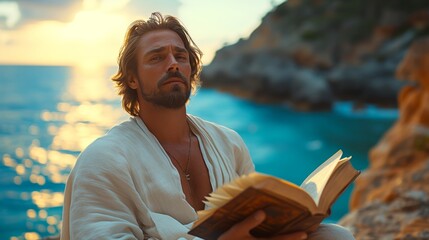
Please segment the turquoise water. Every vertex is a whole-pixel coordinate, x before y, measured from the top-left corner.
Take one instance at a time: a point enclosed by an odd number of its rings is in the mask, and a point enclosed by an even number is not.
[[[82,68],[29,66],[0,66],[0,235],[0,239],[9,239],[13,237],[20,239],[34,239],[58,234],[60,229],[64,184],[77,156],[81,150],[113,125],[128,117],[120,107],[120,99],[114,94],[115,90],[108,79],[114,70],[100,68],[95,66]],[[338,103],[332,112],[318,112],[304,113],[292,111],[285,106],[258,104],[213,90],[201,89],[191,100],[188,109],[190,113],[227,126],[237,131],[247,144],[258,171],[275,175],[300,184],[310,172],[328,157],[339,149],[343,150],[345,155],[351,155],[353,165],[359,169],[365,169],[368,163],[367,156],[368,151],[397,118],[397,110],[380,110],[373,107],[354,113],[348,103]],[[348,211],[348,201],[352,188],[349,188],[338,200],[332,210],[332,214],[327,221],[336,221]]]

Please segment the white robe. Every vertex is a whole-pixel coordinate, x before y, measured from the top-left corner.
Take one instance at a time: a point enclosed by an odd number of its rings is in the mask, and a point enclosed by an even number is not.
[[[179,173],[156,138],[146,127],[141,119],[137,117],[132,118],[112,128],[107,134],[90,144],[79,156],[75,166],[69,176],[66,186],[63,213],[63,223],[61,235],[61,239],[165,239],[194,238],[186,233],[197,218],[195,210],[189,205],[182,190]],[[197,136],[203,157],[208,170],[211,186],[213,190],[241,175],[254,171],[254,167],[247,149],[241,137],[232,130],[203,120],[191,115],[187,115],[193,132]]]

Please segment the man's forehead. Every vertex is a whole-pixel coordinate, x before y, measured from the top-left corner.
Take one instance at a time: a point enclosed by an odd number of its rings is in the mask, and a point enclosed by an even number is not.
[[[142,36],[140,40],[140,47],[145,51],[143,52],[149,51],[153,49],[158,49],[168,47],[172,47],[176,49],[180,48],[185,49],[185,47],[183,42],[179,35],[173,31],[169,30],[156,30],[147,33]]]

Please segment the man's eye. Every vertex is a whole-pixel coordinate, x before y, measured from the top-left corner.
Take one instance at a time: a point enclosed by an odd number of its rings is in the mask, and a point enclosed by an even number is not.
[[[181,60],[186,61],[187,60],[187,56],[183,55],[180,55],[176,56],[177,61],[178,60]]]
[[[154,56],[149,59],[151,62],[155,62],[161,60],[162,59],[161,56]]]

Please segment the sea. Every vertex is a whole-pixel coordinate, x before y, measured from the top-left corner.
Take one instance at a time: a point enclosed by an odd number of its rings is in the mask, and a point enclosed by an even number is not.
[[[120,100],[110,79],[116,68],[84,64],[80,66],[46,66],[0,65],[0,239],[39,239],[59,235],[62,218],[63,193],[67,177],[74,165],[77,155],[92,141],[103,134],[112,126],[128,118],[127,114],[122,110]],[[282,104],[262,104],[239,98],[217,90],[201,88],[191,99],[187,109],[189,113],[231,128],[241,135],[248,147],[257,171],[284,178],[299,185],[315,168],[338,150],[343,150],[345,156],[352,156],[352,164],[360,171],[368,167],[368,153],[377,143],[398,118],[398,109],[382,109],[372,106],[355,110],[350,102],[337,102],[331,111],[297,112]],[[349,212],[349,199],[354,186],[352,185],[341,195],[332,208],[331,215],[325,222],[336,222]]]

